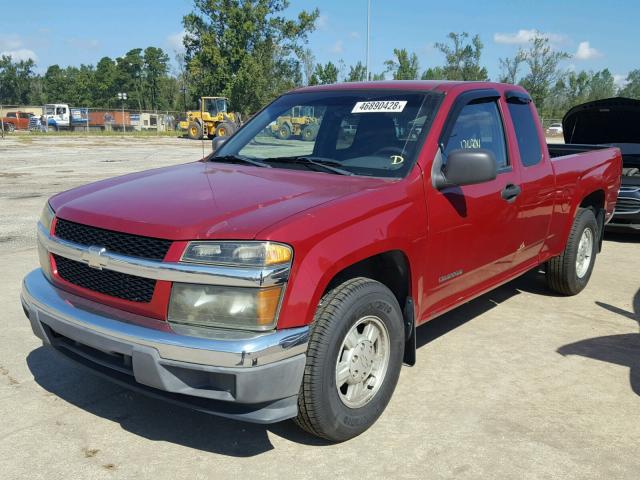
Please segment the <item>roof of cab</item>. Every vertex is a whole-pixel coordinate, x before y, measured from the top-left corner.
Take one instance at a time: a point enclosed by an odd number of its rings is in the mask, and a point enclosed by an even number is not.
[[[310,86],[302,87],[294,90],[290,93],[296,93],[317,91],[358,90],[375,90],[386,89],[420,91],[435,91],[446,92],[452,90],[457,87],[466,87],[461,90],[468,90],[483,88],[496,88],[503,91],[505,88],[523,90],[518,86],[492,82],[472,81],[421,80],[391,80],[389,81],[347,82],[331,84]]]

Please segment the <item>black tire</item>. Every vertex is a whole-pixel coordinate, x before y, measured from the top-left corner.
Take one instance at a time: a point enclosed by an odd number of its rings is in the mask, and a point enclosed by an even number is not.
[[[317,309],[311,329],[306,365],[298,401],[298,415],[294,420],[301,428],[314,435],[333,441],[344,441],[359,435],[370,427],[384,411],[396,386],[403,358],[404,344],[404,332],[402,312],[395,296],[385,285],[371,279],[359,277],[349,280],[334,288],[324,296]],[[359,320],[368,316],[374,316],[385,325],[389,338],[388,363],[382,382],[371,399],[359,408],[349,408],[340,397],[336,383],[336,367],[346,335]]]
[[[278,127],[276,131],[276,136],[278,139],[285,140],[289,139],[291,135],[292,134],[291,129],[288,124],[284,123]]]
[[[9,133],[13,133],[15,130],[15,125],[7,122],[7,123],[4,124],[5,130]]]
[[[227,137],[233,135],[236,129],[234,124],[229,121],[224,121],[217,126],[215,130],[215,137]]]
[[[318,132],[318,126],[316,125],[307,125],[302,129],[301,136],[304,141],[313,141],[316,139]]]
[[[188,137],[193,140],[199,140],[203,137],[203,132],[202,125],[199,124],[201,123],[195,122],[191,122],[188,126],[187,131]]]
[[[598,223],[592,209],[579,208],[572,226],[566,246],[562,254],[548,261],[546,271],[547,285],[554,291],[564,295],[576,295],[586,287],[593,270],[598,249],[599,235]],[[580,241],[586,229],[589,229],[592,240],[588,269],[581,277],[578,273],[577,263]]]

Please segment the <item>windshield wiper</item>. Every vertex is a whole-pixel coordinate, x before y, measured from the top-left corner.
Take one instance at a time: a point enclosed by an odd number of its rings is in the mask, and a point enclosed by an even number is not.
[[[218,156],[209,157],[209,161],[235,162],[241,162],[249,164],[254,166],[261,167],[272,168],[272,166],[266,163],[243,156],[237,155],[224,155]]]
[[[314,157],[304,156],[284,156],[282,157],[273,157],[262,159],[266,162],[278,162],[301,163],[315,165],[337,174],[351,176],[355,174],[340,167],[342,165],[338,162]]]

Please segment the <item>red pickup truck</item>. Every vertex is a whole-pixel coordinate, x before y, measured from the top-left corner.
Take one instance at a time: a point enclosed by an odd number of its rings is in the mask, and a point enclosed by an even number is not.
[[[7,112],[6,116],[2,117],[1,122],[6,132],[12,132],[17,129],[18,130],[27,130],[29,127],[29,120],[33,115],[32,113],[17,111],[13,111],[11,112]]]
[[[518,86],[490,83],[408,81],[339,84],[298,89],[275,100],[228,139],[214,139],[215,152],[201,161],[108,179],[55,195],[46,205],[38,225],[38,245],[41,267],[24,277],[21,303],[36,335],[64,355],[121,384],[210,413],[264,424],[291,418],[310,433],[339,442],[357,435],[373,424],[385,408],[395,388],[401,365],[415,363],[415,327],[543,264],[550,288],[562,294],[575,295],[586,286],[602,243],[603,227],[613,214],[621,173],[621,154],[616,147],[563,155],[566,146],[548,146],[529,95]],[[267,128],[295,107],[312,107],[319,127],[315,138],[276,139]]]

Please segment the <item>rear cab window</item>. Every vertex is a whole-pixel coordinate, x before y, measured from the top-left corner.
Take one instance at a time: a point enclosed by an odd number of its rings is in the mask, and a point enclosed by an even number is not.
[[[524,167],[528,167],[536,165],[540,163],[542,159],[542,148],[536,121],[534,117],[535,114],[529,99],[522,96],[507,97],[508,107],[517,140],[519,153],[521,162]]]

